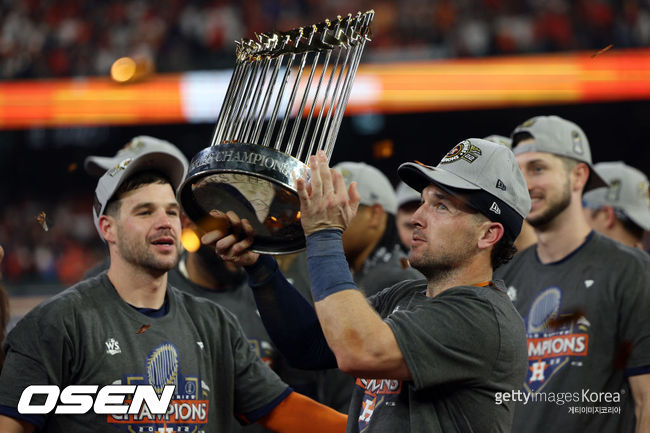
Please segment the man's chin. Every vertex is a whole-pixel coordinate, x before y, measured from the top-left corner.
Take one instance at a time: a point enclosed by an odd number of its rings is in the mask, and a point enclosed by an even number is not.
[[[162,272],[167,272],[173,269],[177,264],[179,260],[179,256],[180,255],[176,254],[172,256],[168,256],[158,257],[152,265],[151,268]]]

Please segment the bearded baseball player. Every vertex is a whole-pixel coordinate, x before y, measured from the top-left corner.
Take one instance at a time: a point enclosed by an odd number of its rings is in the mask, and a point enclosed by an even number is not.
[[[516,255],[512,261],[497,271],[496,276],[504,280],[512,300],[525,321],[528,341],[528,369],[525,381],[517,391],[523,391],[516,407],[513,432],[638,432],[650,431],[650,262],[643,252],[625,246],[591,230],[583,215],[582,192],[606,185],[592,166],[589,144],[583,130],[574,123],[556,116],[539,116],[522,123],[513,132],[513,151],[526,180],[533,205],[526,219],[534,227],[538,240],[536,244]]]
[[[0,433],[41,431],[56,432],[97,431],[107,432],[162,431],[233,432],[238,424],[260,423],[272,431],[291,433],[318,431],[325,433],[344,430],[345,416],[293,391],[257,356],[234,315],[213,302],[180,291],[168,283],[168,272],[177,264],[180,251],[180,208],[174,192],[183,179],[185,166],[175,154],[152,151],[122,160],[99,179],[96,190],[93,214],[96,228],[107,244],[111,261],[107,271],[74,286],[49,299],[26,315],[9,334],[4,345],[6,360],[0,376]],[[161,412],[152,413],[152,407],[140,404],[127,414],[123,411],[125,395],[114,395],[107,411],[101,390],[120,385],[144,387],[168,399]],[[26,389],[33,385],[55,387],[57,394],[38,395],[24,399]],[[89,394],[77,394],[68,387],[83,385]],[[80,411],[79,400],[92,403]],[[51,409],[41,412],[33,408],[47,407]],[[73,404],[61,407],[72,398]]]
[[[520,385],[527,371],[524,325],[500,282],[493,280],[493,270],[514,254],[512,244],[531,205],[524,182],[510,149],[481,139],[469,139],[458,144],[434,167],[413,163],[402,164],[397,172],[406,183],[422,193],[422,203],[412,218],[414,226],[409,260],[427,279],[403,281],[367,299],[355,285],[342,247],[341,234],[354,215],[360,199],[354,183],[347,189],[342,174],[328,168],[326,155],[321,152],[310,159],[311,181],[299,180],[302,226],[307,236],[307,253],[315,310],[283,278],[271,256],[260,256],[248,250],[254,235],[250,224],[231,213],[213,216],[228,219],[232,230],[211,232],[202,237],[205,244],[214,242],[222,257],[245,265],[266,327],[279,348],[296,363],[310,368],[337,367],[357,378],[348,418],[347,432],[509,432],[514,406],[511,400],[495,404],[495,397]]]

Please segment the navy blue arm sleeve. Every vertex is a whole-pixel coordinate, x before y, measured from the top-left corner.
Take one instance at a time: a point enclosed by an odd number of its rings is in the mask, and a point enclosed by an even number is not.
[[[30,414],[22,414],[18,412],[17,408],[10,407],[8,406],[0,405],[0,414],[16,419],[16,420],[25,421],[35,426],[35,431],[41,431],[45,425],[46,419],[46,415]]]
[[[281,353],[285,356],[290,365],[296,368],[307,369],[315,369],[336,368],[337,364],[335,356],[327,344],[314,308],[286,279],[280,271],[276,261],[271,256],[261,255],[254,265],[245,267],[263,323],[273,342]]]

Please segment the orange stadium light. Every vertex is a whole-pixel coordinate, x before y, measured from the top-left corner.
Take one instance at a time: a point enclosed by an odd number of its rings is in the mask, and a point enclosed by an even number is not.
[[[131,83],[139,81],[152,74],[154,69],[152,60],[146,57],[123,57],[118,59],[112,64],[110,73],[113,80],[118,83]]]
[[[189,252],[195,252],[201,247],[201,242],[198,235],[195,231],[190,228],[183,228],[181,235],[181,242],[184,248]]]

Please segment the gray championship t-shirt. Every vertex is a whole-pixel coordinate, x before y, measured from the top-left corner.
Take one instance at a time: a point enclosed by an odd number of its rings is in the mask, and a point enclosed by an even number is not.
[[[185,294],[168,285],[169,313],[157,319],[143,314],[123,302],[104,273],[74,286],[45,302],[26,315],[7,336],[4,347],[7,357],[0,378],[0,405],[17,407],[22,391],[31,384],[54,384],[63,387],[72,384],[106,385],[111,384],[149,384],[160,390],[165,385],[176,385],[168,414],[159,417],[142,411],[137,415],[112,416],[95,414],[93,410],[83,415],[49,415],[44,429],[49,432],[101,431],[129,432],[168,431],[231,432],[238,423],[233,415],[244,419],[274,401],[287,390],[287,386],[256,355],[233,315],[212,302]]]
[[[365,262],[361,270],[353,273],[354,282],[363,293],[368,297],[396,284],[409,280],[425,279],[423,275],[408,264],[408,259],[398,244],[394,244],[392,247],[383,245],[375,249]],[[354,389],[355,379],[337,369],[325,370],[322,376],[319,395],[323,403],[341,412],[347,413],[350,406],[351,396]]]
[[[525,330],[522,320],[498,282],[494,285],[450,288],[433,298],[425,297],[426,281],[408,281],[385,290],[369,300],[393,331],[413,379],[409,381],[357,378],[348,420],[347,432],[382,433],[411,432],[448,433],[510,432],[514,406],[511,402],[496,403],[495,393],[508,392],[519,385],[525,376],[526,364]]]
[[[524,319],[527,331],[529,368],[523,385],[516,387],[527,398],[516,405],[513,433],[580,432],[614,433],[634,431],[635,415],[626,373],[637,374],[650,364],[650,262],[644,253],[626,247],[593,231],[582,246],[561,261],[544,265],[539,262],[534,245],[516,255],[510,263],[497,270],[496,277],[504,279],[510,297]]]
[[[237,286],[221,290],[214,290],[195,284],[184,276],[179,266],[169,272],[169,284],[182,291],[198,297],[209,299],[235,315],[253,349],[264,362],[272,368],[281,379],[295,390],[314,399],[318,399],[318,384],[320,371],[302,370],[292,367],[274,345],[264,326],[258,310],[252,290],[245,279]],[[268,432],[269,430],[258,424],[241,426],[241,431],[252,433],[257,432]],[[233,430],[228,433],[234,433],[240,430]]]

